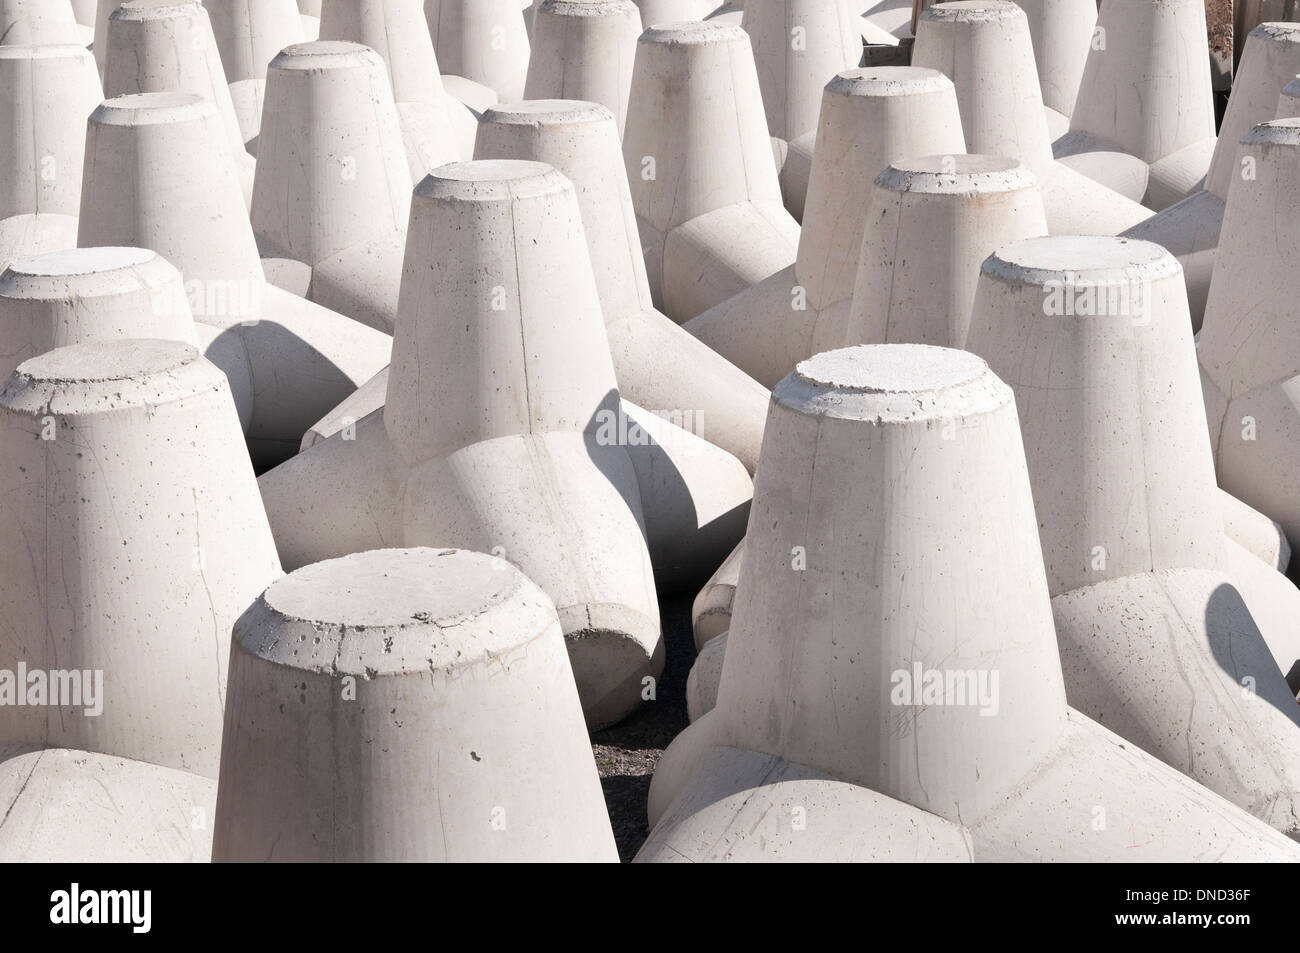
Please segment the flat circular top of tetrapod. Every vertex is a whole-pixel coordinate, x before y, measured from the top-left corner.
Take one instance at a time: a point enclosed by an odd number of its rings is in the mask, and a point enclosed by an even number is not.
[[[922,11],[921,19],[935,20],[945,22],[983,22],[1003,20],[1026,17],[1019,5],[1007,0],[955,0],[955,2],[940,3],[929,7]]]
[[[895,160],[873,180],[878,187],[900,192],[947,194],[991,193],[1018,191],[1033,187],[1037,184],[1037,179],[1029,168],[1017,160],[1002,156],[979,154],[947,154]]]
[[[640,36],[640,42],[670,45],[703,45],[732,42],[741,39],[748,40],[748,34],[738,25],[715,21],[684,21],[674,23],[654,25],[646,29]]]
[[[589,17],[598,16],[624,16],[635,13],[639,20],[639,9],[629,0],[545,0],[540,6],[540,12],[560,15]]]
[[[32,276],[76,276],[135,267],[151,261],[159,257],[152,250],[128,247],[99,247],[62,250],[15,260],[9,266],[5,274]]]
[[[312,71],[325,69],[372,68],[383,62],[382,58],[373,50],[365,45],[346,41],[328,40],[310,42],[290,45],[279,52],[270,63],[271,69]]]
[[[1281,42],[1295,43],[1300,41],[1300,23],[1284,21],[1271,21],[1261,23],[1251,30],[1249,36],[1258,36]]]
[[[1241,140],[1241,144],[1255,144],[1292,146],[1300,145],[1300,117],[1279,119],[1255,125]]]
[[[790,409],[809,415],[885,423],[947,418],[993,410],[1011,401],[1011,390],[996,377],[981,358],[967,351],[916,344],[859,345],[821,353],[800,363],[773,390],[773,400]]]
[[[216,115],[216,107],[208,100],[195,94],[173,91],[156,92],[125,95],[105,100],[96,108],[91,117],[92,122],[103,125],[140,126],[190,121]]]
[[[548,164],[524,160],[494,159],[451,163],[435,169],[424,178],[414,190],[416,196],[435,200],[479,202],[509,200],[545,195],[573,189],[569,180]]]
[[[129,407],[155,407],[208,391],[227,389],[225,374],[203,358],[194,347],[179,341],[154,339],[114,339],[77,344],[52,350],[21,363],[0,391],[0,407],[27,415],[100,413]]]
[[[195,8],[200,6],[198,0],[127,0],[110,13],[109,19],[139,21],[163,19],[179,16],[192,16],[195,12]]]
[[[589,101],[557,99],[540,99],[493,105],[483,113],[483,122],[534,126],[610,122],[614,121],[614,114],[606,106]]]
[[[40,59],[80,58],[91,54],[85,47],[75,44],[45,44],[34,46],[12,45],[0,45],[0,59],[31,60]]]
[[[939,70],[916,66],[880,66],[845,70],[837,74],[826,86],[827,92],[850,96],[871,96],[875,97],[915,95],[938,92],[954,88],[951,80]]]
[[[1143,240],[1110,236],[1047,236],[1027,239],[1002,246],[984,261],[981,270],[984,275],[1015,283],[1038,286],[1051,282],[1079,285],[1105,285],[1152,281],[1178,276],[1181,281],[1181,267],[1176,257],[1161,245]]]
[[[274,663],[313,672],[370,676],[457,668],[486,661],[519,647],[557,623],[554,607],[545,594],[510,563],[489,555],[454,549],[415,548],[368,551],[312,564],[274,581],[234,625],[233,636],[246,652]]]
[[[119,247],[102,247],[65,250],[14,260],[0,276],[0,299],[59,301],[107,296],[155,288],[180,280],[180,274],[171,264],[151,250]]]

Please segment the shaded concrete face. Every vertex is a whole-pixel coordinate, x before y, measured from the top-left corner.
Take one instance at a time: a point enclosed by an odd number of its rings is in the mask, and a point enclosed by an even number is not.
[[[495,91],[504,103],[523,99],[530,54],[530,44],[519,4],[514,0],[425,0],[424,8],[429,30],[443,71],[465,77]]]
[[[257,598],[234,626],[230,690],[214,836],[214,861],[616,861],[617,856],[555,607],[542,591],[505,560],[454,549],[381,550],[314,564],[279,580]],[[351,755],[358,745],[373,746],[377,756],[360,772]]]
[[[1044,105],[1068,118],[1073,111],[1094,39],[1099,5],[1093,0],[1024,0],[1018,4],[1026,13],[1033,45]]]

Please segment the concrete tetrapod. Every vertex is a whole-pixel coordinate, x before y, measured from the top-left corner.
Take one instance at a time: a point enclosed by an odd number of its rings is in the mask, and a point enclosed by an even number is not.
[[[680,324],[778,272],[795,261],[800,226],[785,210],[766,126],[763,103],[748,36],[739,26],[691,22],[650,27],[639,38],[623,151],[655,306]]]
[[[937,71],[913,67],[879,67],[843,71],[826,84],[805,214],[795,263],[684,324],[689,332],[769,388],[782,378],[801,360],[844,343],[871,191],[862,187],[893,160],[904,156],[943,153],[953,156],[966,152],[952,83]]]
[[[642,29],[639,12],[631,0],[545,0],[537,9],[531,40],[532,49],[523,96],[524,100],[578,100],[598,103],[608,108],[614,115],[620,140],[624,129],[637,44]]]
[[[1300,76],[1286,84],[1279,96],[1274,118],[1279,119],[1300,117]]]
[[[0,268],[16,258],[75,247],[87,119],[103,96],[92,58],[83,47],[68,45],[48,46],[0,46],[0,158]]]
[[[22,362],[57,348],[107,339],[152,338],[179,341],[197,347],[198,339],[180,273],[152,251],[134,248],[88,248],[49,253],[13,262],[0,276],[0,382],[9,376]]]
[[[1097,22],[1097,41],[1092,43],[1068,133],[1054,144],[1054,155],[1076,161],[1091,157],[1102,169],[1079,168],[1159,212],[1198,188],[1209,166],[1217,138],[1204,0],[1105,0]],[[1133,157],[1148,167],[1140,176],[1146,183],[1145,193],[1134,196],[1122,187],[1123,180],[1130,177]]]
[[[216,862],[617,862],[617,853],[555,608],[544,592],[506,561],[477,553],[443,549],[388,549],[353,555],[307,566],[273,583],[236,622],[213,847]]]
[[[1300,119],[1290,118],[1260,124],[1243,140],[1240,174],[1232,181],[1202,330],[1197,345],[1207,415],[1219,482],[1226,490],[1279,522],[1291,540],[1300,539],[1300,482],[1296,471],[1297,450],[1300,446],[1300,419],[1295,400],[1300,388],[1300,353],[1296,346],[1295,304],[1297,289],[1294,262],[1300,251],[1300,208],[1296,199],[1300,181]]]
[[[72,7],[67,0],[0,0],[0,45],[27,46],[60,45],[87,45],[78,26]]]
[[[355,43],[320,41],[286,48],[269,64],[259,152],[260,157],[250,216],[265,273],[272,283],[371,327],[391,334],[396,316],[412,186],[398,113],[393,100],[385,65],[377,53]]]
[[[857,18],[850,7],[850,0],[770,0],[747,5],[740,23],[751,39],[769,133],[776,157],[785,204],[795,220],[802,220],[825,85],[840,73],[857,68],[862,61],[862,38]]]
[[[183,271],[190,305],[207,355],[227,373],[255,463],[268,465],[295,452],[307,427],[387,363],[392,342],[389,336],[266,284],[216,107],[196,96],[182,93],[154,93],[110,99],[96,109],[89,122],[79,235],[80,246],[133,246],[154,249]]]
[[[1095,41],[1099,4],[1094,0],[1019,0],[1018,4],[1026,12],[1050,136],[1056,138],[1068,130],[1090,49]]]
[[[1300,846],[1067,706],[1015,401],[1009,389],[973,354],[918,345],[882,345],[827,352],[800,364],[774,391],[756,489],[749,545],[715,709],[677,738],[659,762],[650,794],[652,832],[641,857],[691,850],[701,835],[734,837],[719,818],[704,831],[691,823],[694,807],[728,778],[717,765],[719,749],[739,749],[749,762],[777,759],[911,805],[924,832],[941,833],[945,821],[964,824],[972,835],[975,860],[1147,861],[1152,860],[1296,859]],[[1106,812],[1102,830],[1095,822],[1098,805]]]
[[[1160,243],[1178,257],[1188,289],[1189,306],[1194,330],[1201,329],[1229,187],[1238,170],[1240,141],[1256,124],[1273,119],[1279,91],[1300,72],[1300,23],[1267,23],[1255,28],[1245,39],[1244,51],[1202,189],[1149,219],[1122,232],[1125,236]]]
[[[419,0],[323,0],[319,39],[357,43],[375,50],[387,64],[394,98],[399,112],[412,182],[417,182],[435,167],[472,156],[477,126],[476,112],[496,101],[495,92],[463,81],[454,93],[449,87],[451,77],[442,76]]]
[[[192,347],[177,341],[130,339],[71,345],[25,361],[0,390],[0,533],[27,541],[27,559],[14,561],[0,581],[0,669],[46,675],[47,697],[0,710],[0,741],[85,749],[215,777],[218,763],[230,625],[249,601],[281,572],[224,376]]]
[[[257,140],[260,131],[268,65],[283,48],[309,41],[296,0],[202,0],[212,20],[212,27],[244,141],[255,155],[258,151]]]
[[[542,587],[558,606],[587,720],[594,725],[611,724],[641,703],[642,678],[657,677],[663,666],[663,647],[636,472],[628,448],[606,429],[619,415],[618,394],[573,186],[549,165],[504,160],[449,165],[430,175],[415,190],[399,317],[385,407],[263,476],[262,494],[282,558],[290,569],[329,556],[393,545],[453,544],[506,556]],[[359,505],[372,514],[359,541],[349,514]]]
[[[982,260],[1004,243],[1047,234],[1047,224],[1037,181],[1030,170],[1017,161],[998,156],[957,155],[898,159],[876,177],[861,243],[855,286],[843,344],[916,343],[963,349]]]
[[[216,798],[217,781],[174,769],[87,751],[0,744],[0,814],[6,821],[0,829],[0,863],[208,863],[211,855],[211,824]]]
[[[195,0],[131,0],[114,10],[107,23],[104,42],[106,47],[103,73],[105,98],[144,93],[176,91],[195,94],[213,103],[220,113],[247,207],[252,191],[256,159],[245,150],[246,138],[227,81],[208,11]]]
[[[1151,216],[1151,211],[1062,162],[1054,161],[1026,14],[1010,0],[959,0],[927,7],[920,16],[911,65],[936,69],[950,77],[956,88],[968,150],[973,153],[1000,155],[1020,160],[1038,177],[1051,234],[1115,234]]]
[[[512,102],[525,98],[524,89],[530,60],[530,45],[519,3],[515,0],[425,0],[424,9],[429,31],[439,61],[447,72],[461,76],[494,90],[502,102]]]
[[[967,344],[1015,391],[1069,699],[1074,707],[1285,833],[1300,833],[1300,709],[1234,580],[1238,568],[1227,558],[1209,440],[1197,408],[1198,380],[1182,278],[1176,258],[1159,245],[1117,238],[1054,237],[1027,240],[1000,248],[983,266]],[[1289,607],[1287,629],[1274,635],[1275,650],[1300,660],[1300,593],[1274,570],[1248,556],[1245,561],[1275,576]]]
[[[489,109],[483,116],[475,158],[528,160],[549,163],[574,183],[621,395],[735,455],[751,474],[757,464],[769,395],[766,389],[655,309],[638,240],[637,226],[614,118],[606,108],[590,103],[563,101],[531,101]],[[741,487],[747,498],[752,487]]]

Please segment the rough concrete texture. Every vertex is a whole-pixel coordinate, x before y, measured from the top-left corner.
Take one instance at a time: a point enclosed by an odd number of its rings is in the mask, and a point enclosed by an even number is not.
[[[72,44],[85,46],[73,9],[67,0],[0,0],[0,45],[27,46],[57,45]]]
[[[6,821],[0,828],[0,863],[98,863],[206,863],[210,860],[212,839],[211,821],[216,798],[216,781],[170,768],[92,752],[35,746],[0,744],[0,814]]]
[[[785,168],[791,141],[817,133],[824,86],[841,72],[859,67],[862,56],[862,38],[849,0],[774,0],[747,5],[740,23],[750,37],[770,136],[777,159],[786,206],[796,220],[802,220],[808,180],[798,161],[787,176]]]
[[[288,46],[270,64],[250,219],[269,281],[377,330],[391,334],[396,318],[412,183],[402,138],[402,127],[382,58],[367,47],[338,40]]]
[[[213,844],[213,861],[353,862],[498,861],[617,861],[617,856],[555,607],[544,592],[504,559],[446,548],[375,550],[311,565],[274,582],[234,624],[228,709]],[[372,750],[367,771],[355,771],[355,752]]]
[[[512,159],[449,165],[426,178],[415,191],[401,306],[384,408],[262,477],[262,492],[282,556],[289,567],[385,543],[357,546],[346,514],[359,504],[375,515],[363,529],[373,537],[382,517],[407,545],[454,544],[506,556],[543,587],[559,609],[587,719],[594,725],[610,724],[640,704],[643,678],[657,676],[664,662],[638,477],[627,440],[595,284],[572,184],[550,166]],[[320,492],[303,497],[302,488],[320,481]],[[457,413],[430,413],[430,408],[457,406]]]
[[[1055,144],[1057,157],[1110,151],[1130,155],[1149,165],[1150,173],[1145,194],[1136,196],[1157,212],[1173,204],[1198,187],[1210,164],[1216,133],[1204,0],[1108,0],[1098,14],[1096,39],[1089,45],[1086,66],[1071,119],[1069,133]]]
[[[530,43],[518,2],[514,0],[425,0],[424,8],[429,30],[438,58],[444,70],[485,86],[494,91],[503,102],[512,102],[525,98],[524,89],[530,60]]]
[[[282,48],[308,41],[303,21],[295,0],[202,0],[211,18],[220,58],[244,140],[254,153],[258,152],[257,141],[261,127],[268,66]]]
[[[871,191],[862,187],[893,160],[906,156],[942,153],[951,158],[966,152],[952,83],[937,71],[916,67],[879,67],[843,71],[826,84],[804,218],[796,260],[789,266],[685,323],[686,330],[770,388],[801,360],[845,343],[864,226],[867,221]]]
[[[1240,141],[1256,125],[1275,117],[1279,91],[1300,72],[1300,23],[1265,23],[1253,29],[1245,39],[1241,64],[1235,75],[1232,90],[1204,182],[1186,198],[1122,233],[1127,237],[1157,242],[1175,254],[1183,268],[1194,329],[1201,328],[1218,246],[1229,187],[1238,172]]]
[[[780,271],[795,261],[800,225],[785,211],[765,119],[763,101],[748,35],[736,25],[690,22],[648,28],[639,38],[623,150],[655,305],[680,324]]]
[[[803,363],[775,389],[757,481],[751,535],[715,709],[684,732],[662,759],[651,793],[652,850],[688,849],[701,835],[680,816],[727,776],[715,757],[719,747],[762,753],[895,799],[968,828],[976,860],[1111,860],[1244,857],[1283,859],[1300,856],[1296,844],[1067,707],[1014,398],[1010,390],[973,354],[914,345],[886,345],[829,352]],[[925,670],[940,674],[940,697],[924,701],[900,690]],[[1149,838],[1136,849],[1130,832],[1178,829],[1178,839]],[[1105,803],[1110,823],[1098,832],[1085,805]],[[965,540],[960,555],[940,549],[950,533]],[[982,614],[965,611],[969,592],[981,592]],[[969,676],[958,694],[948,672]],[[707,832],[725,834],[723,817]],[[815,453],[817,468],[801,464]]]
[[[1023,10],[1008,0],[959,0],[927,7],[920,16],[911,64],[936,69],[950,77],[956,88],[968,150],[975,153],[999,155],[1020,160],[1039,178],[1050,234],[1092,234],[1113,235],[1151,216],[1151,211],[1070,167],[1054,160],[1037,72],[1028,20]]]
[[[1199,385],[1182,278],[1176,258],[1158,245],[1116,238],[1035,238],[1003,247],[983,264],[968,343],[1013,388],[1019,410],[1070,705],[1286,833],[1300,833],[1300,756],[1295,755],[1300,709],[1251,613],[1227,573],[1222,511],[1206,429],[1195,409]],[[1296,631],[1300,600],[1291,601],[1289,630]]]
[[[281,572],[224,375],[190,346],[176,341],[125,339],[73,345],[32,358],[19,366],[0,392],[0,460],[0,529],[10,538],[27,540],[27,559],[11,562],[0,580],[0,611],[7,622],[0,636],[0,669],[76,672],[83,673],[82,693],[4,710],[0,740],[90,750],[215,777],[218,763],[230,625],[251,599]]]
[[[106,25],[103,76],[105,98],[153,92],[181,92],[195,94],[213,103],[219,111],[228,137],[230,152],[236,164],[246,203],[251,197],[256,159],[246,152],[243,121],[229,87],[209,13],[195,0],[132,0],[113,11]],[[260,115],[260,95],[257,110]]]
[[[1090,50],[1093,45],[1099,6],[1094,0],[1022,0],[1018,5],[1026,12],[1041,90],[1050,128],[1055,123],[1063,122],[1067,129],[1078,96]]]
[[[523,97],[526,101],[560,99],[596,102],[606,107],[614,114],[620,139],[624,128],[637,42],[642,30],[639,11],[630,0],[545,0],[537,8],[531,35],[532,49]]]
[[[192,313],[198,323],[205,354],[226,372],[252,450],[259,463],[274,463],[295,451],[310,424],[389,362],[390,337],[266,283],[217,108],[194,94],[152,93],[108,99],[95,110],[89,122],[78,243],[83,247],[119,245],[152,248],[182,271]]]
[[[446,163],[471,158],[477,129],[476,112],[497,101],[496,93],[465,79],[452,89],[449,78],[441,75],[438,60],[423,17],[419,0],[323,0],[319,39],[358,43],[375,50],[388,66],[393,96],[400,116],[412,181],[418,183],[426,173]]]
[[[86,120],[103,96],[87,50],[75,45],[24,46],[0,46],[0,185],[0,268],[17,258],[75,247],[86,136]]]

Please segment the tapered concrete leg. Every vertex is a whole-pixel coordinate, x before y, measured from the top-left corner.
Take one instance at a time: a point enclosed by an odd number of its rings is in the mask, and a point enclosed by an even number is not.
[[[86,136],[86,119],[103,96],[92,59],[84,49],[73,45],[29,46],[0,46],[0,147],[0,268],[17,258],[74,247]]]
[[[6,820],[0,831],[0,863],[208,863],[211,853],[212,827],[217,782],[182,771],[92,752],[25,745],[0,745],[0,814]]]
[[[1226,548],[1226,566],[1228,574],[1255,621],[1266,644],[1281,673],[1286,677],[1295,694],[1295,677],[1300,674],[1296,664],[1300,661],[1300,627],[1296,621],[1300,616],[1300,590],[1284,575],[1259,560],[1252,554],[1229,538]]]
[[[841,72],[826,87],[797,260],[793,265],[689,321],[684,328],[767,386],[775,384],[800,360],[845,341],[864,224],[868,221],[871,193],[861,187],[895,159],[908,155],[941,153],[949,157],[965,152],[953,88],[949,80],[935,71],[913,67],[882,67]]]
[[[217,106],[228,139],[229,151],[237,166],[246,207],[251,198],[256,160],[245,151],[245,143],[253,137],[244,133],[253,116],[260,117],[261,94],[250,107],[246,96],[237,109],[222,61],[224,51],[219,46],[207,8],[196,2],[164,2],[160,0],[132,0],[113,12],[105,26],[104,93],[107,98],[154,92],[179,92],[196,94]],[[229,13],[230,4],[222,0],[222,9]],[[233,31],[229,17],[221,23]]]
[[[716,706],[718,686],[720,682],[726,647],[727,637],[726,632],[706,644],[701,650],[689,674],[686,687],[686,697],[688,716],[693,723]]]
[[[1005,243],[1046,234],[1047,228],[1038,182],[1025,165],[997,156],[953,155],[897,160],[877,177],[860,249],[858,272],[843,344],[911,343],[964,348],[980,265],[986,256]]]
[[[634,0],[640,11],[644,28],[692,20],[704,20],[718,5],[711,0]]]
[[[0,0],[0,45],[31,46],[74,44],[85,46],[72,8],[68,0]]]
[[[986,358],[1017,394],[1070,704],[1285,833],[1300,831],[1300,710],[1249,610],[1228,574],[1222,511],[1206,429],[1193,409],[1200,391],[1182,281],[1176,259],[1160,246],[1114,238],[1036,238],[1004,247],[984,262],[967,347]]]
[[[1116,144],[1083,131],[1067,131],[1053,141],[1053,155],[1061,163],[1136,202],[1143,201],[1151,182],[1151,166],[1141,159],[1120,150]],[[1211,148],[1214,140],[1209,140]]]
[[[210,15],[221,60],[239,121],[243,142],[252,144],[252,152],[259,153],[257,139],[261,131],[263,102],[266,90],[268,64],[286,47],[307,42],[303,21],[295,0],[205,0],[204,4]]]
[[[976,859],[1039,859],[1249,856],[1278,859],[1300,856],[1293,842],[1067,707],[1013,394],[972,354],[909,344],[832,351],[803,363],[774,391],[738,598],[715,709],[684,732],[665,754],[651,792],[651,822],[682,824],[679,809],[705,781],[710,746],[726,746],[771,755],[869,789],[971,828]],[[941,533],[966,540],[961,556],[944,553],[918,530],[943,513]],[[946,505],[955,480],[982,505]],[[1131,832],[1175,830],[1188,836],[1133,840]],[[1092,807],[1104,804],[1108,823],[1099,831]],[[972,593],[979,593],[980,612],[971,612]]]
[[[267,73],[267,93],[260,145],[259,169],[250,216],[261,254],[267,259],[288,259],[310,268],[306,298],[390,334],[395,323],[412,184],[403,146],[400,119],[390,93],[386,68],[377,53],[357,44],[323,41],[286,48],[272,61]]]
[[[617,854],[554,606],[543,592],[506,561],[462,550],[387,549],[314,564],[283,578],[259,597],[234,626],[229,699],[213,845],[213,861],[352,862],[617,861]],[[371,752],[366,771],[354,771],[357,748]]]
[[[692,607],[693,634],[697,650],[702,652],[706,644],[723,634],[730,628],[732,607],[744,552],[743,539],[718,568],[696,597]]]
[[[504,103],[526,98],[524,91],[530,56],[530,44],[518,3],[513,0],[425,0],[424,8],[429,30],[439,61],[446,72],[462,76],[493,89]]]
[[[1280,525],[1262,513],[1247,505],[1225,491],[1220,490],[1220,500],[1223,506],[1223,514],[1226,536],[1267,566],[1279,572],[1285,572],[1290,563],[1292,550],[1289,542]]]
[[[525,100],[561,99],[593,102],[603,105],[613,113],[620,139],[624,128],[637,42],[642,30],[639,11],[630,0],[547,0],[538,5],[531,36],[532,49],[523,96]]]
[[[655,304],[679,324],[785,268],[795,259],[800,228],[784,209],[763,110],[763,103],[748,36],[741,28],[713,23],[681,23],[648,29],[638,42],[623,150]]]
[[[0,527],[9,539],[26,539],[26,558],[11,565],[0,588],[0,669],[48,672],[52,692],[46,702],[8,709],[0,725],[0,741],[77,747],[216,777],[230,625],[247,601],[281,573],[224,376],[191,347],[179,342],[131,339],[73,345],[22,363],[0,393],[1,445]],[[53,692],[58,672],[79,672],[81,692]]]
[[[446,163],[471,158],[477,121],[445,90],[420,0],[322,0],[319,39],[357,43],[375,50],[388,66],[392,89],[401,122],[412,182],[419,182],[428,172]]]
[[[613,116],[604,107],[576,102],[540,101],[495,107],[485,114],[475,155],[481,159],[519,159],[550,163],[575,184],[621,394],[679,425],[689,419],[688,429],[737,457],[752,474],[757,462],[768,395],[765,388],[655,310],[637,235],[636,221]]]
[[[1026,12],[1044,105],[1068,120],[1075,107],[1089,54],[1095,40],[1099,5],[1091,0],[1025,0],[1019,4]]]

